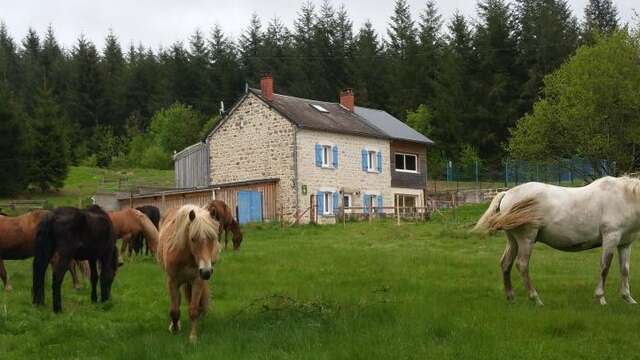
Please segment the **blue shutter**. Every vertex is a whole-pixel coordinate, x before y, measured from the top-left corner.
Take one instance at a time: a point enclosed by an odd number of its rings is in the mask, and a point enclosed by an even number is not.
[[[367,165],[368,160],[368,156],[367,151],[366,149],[362,149],[362,169],[363,171],[367,171],[368,169],[368,163]]]
[[[363,212],[364,214],[368,214],[369,208],[369,197],[366,193],[364,194],[363,195],[363,205],[364,209]]]
[[[316,144],[315,147],[315,153],[316,165],[317,167],[321,167],[322,165],[322,147],[320,144]]]
[[[378,195],[377,198],[377,203],[378,211],[376,211],[380,214],[383,213],[383,199],[382,195]]]
[[[337,215],[338,214],[339,204],[339,194],[338,192],[334,192],[333,195],[333,213]]]
[[[333,152],[332,157],[333,163],[333,167],[337,169],[338,167],[338,159],[339,155],[338,148],[337,146],[333,146]]]
[[[381,173],[382,171],[383,160],[382,156],[382,152],[380,151],[379,151],[377,153],[377,169],[378,173]]]
[[[319,215],[323,215],[324,213],[324,193],[322,192],[318,192],[317,195],[317,210]]]

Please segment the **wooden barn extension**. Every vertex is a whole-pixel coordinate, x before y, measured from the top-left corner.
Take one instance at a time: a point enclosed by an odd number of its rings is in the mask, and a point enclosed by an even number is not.
[[[208,186],[210,177],[209,168],[209,151],[208,146],[204,143],[200,142],[190,146],[183,150],[177,153],[173,156],[175,173],[175,180],[176,188],[181,189],[186,189],[204,187]]]
[[[238,198],[240,193],[258,193],[261,200],[260,218],[264,221],[270,221],[279,220],[279,216],[277,200],[277,185],[280,179],[263,179],[257,180],[213,185],[205,188],[185,189],[179,189],[149,193],[139,194],[131,194],[127,197],[122,197],[118,199],[121,208],[136,207],[147,205],[152,205],[158,207],[163,214],[166,209],[177,208],[186,204],[192,204],[201,206],[205,206],[211,200],[215,199],[223,201],[238,214]]]

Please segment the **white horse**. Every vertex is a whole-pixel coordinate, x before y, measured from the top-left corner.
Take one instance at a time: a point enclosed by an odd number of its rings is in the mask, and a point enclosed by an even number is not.
[[[556,249],[566,251],[582,251],[602,246],[600,279],[594,296],[601,305],[606,305],[604,294],[605,283],[615,250],[618,249],[621,275],[621,296],[627,303],[636,304],[630,293],[629,286],[629,265],[631,246],[640,227],[640,180],[628,177],[605,177],[581,188],[567,188],[539,183],[527,183],[498,194],[492,201],[488,209],[480,219],[474,229],[491,233],[504,229],[509,239],[501,261],[505,292],[508,300],[514,300],[510,273],[514,261],[523,278],[530,299],[541,305],[543,305],[529,277],[528,266],[534,242],[542,242]]]

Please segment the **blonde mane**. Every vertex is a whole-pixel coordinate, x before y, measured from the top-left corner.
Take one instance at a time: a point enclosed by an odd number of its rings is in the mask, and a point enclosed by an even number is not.
[[[628,175],[624,175],[624,176],[617,178],[623,185],[628,192],[632,195],[637,197],[640,196],[640,179]]]
[[[194,238],[203,239],[201,238],[218,240],[219,223],[211,217],[208,211],[198,206],[192,205],[183,205],[177,212],[175,216],[175,233],[168,240],[167,244],[170,249],[183,249],[190,239]],[[189,215],[192,210],[196,215],[192,222],[189,218]]]

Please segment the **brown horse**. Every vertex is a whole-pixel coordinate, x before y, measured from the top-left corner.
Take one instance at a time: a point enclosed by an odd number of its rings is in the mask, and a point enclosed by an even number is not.
[[[125,254],[126,249],[130,246],[132,241],[138,234],[142,233],[149,243],[152,253],[155,253],[158,240],[158,231],[150,219],[144,214],[138,210],[130,208],[126,208],[119,211],[109,212],[108,214],[113,224],[114,230],[116,234],[116,238],[122,238],[123,241],[120,253],[120,257]]]
[[[207,312],[209,295],[207,280],[212,276],[214,264],[218,261],[220,246],[218,239],[219,223],[212,218],[207,210],[194,205],[185,205],[181,208],[170,210],[161,221],[158,248],[156,256],[160,265],[166,274],[166,282],[171,302],[170,311],[171,320],[169,330],[176,335],[180,330],[180,287],[183,286],[186,299],[189,303],[189,315],[191,323],[190,340],[194,342],[197,338],[197,331],[196,327],[198,318]]]
[[[225,231],[224,238],[225,249],[227,249],[228,238],[228,234],[230,231],[233,235],[232,241],[234,250],[240,250],[240,245],[243,239],[243,235],[241,231],[239,223],[235,219],[231,210],[226,204],[226,203],[220,200],[213,200],[205,207],[210,213],[213,218],[217,219],[220,224],[220,231],[219,236],[221,239],[223,230]]]
[[[38,225],[41,221],[51,211],[41,210],[36,210],[17,217],[11,217],[0,214],[0,278],[4,284],[5,290],[10,291],[13,289],[7,272],[3,260],[21,260],[33,257],[35,253],[35,241]],[[70,270],[75,288],[79,287],[79,281],[76,269],[76,262],[70,263]],[[86,265],[81,263],[81,269],[84,272]],[[52,262],[57,261],[54,258]]]

